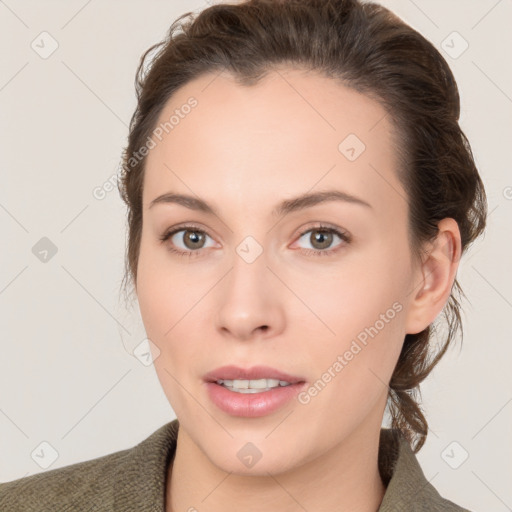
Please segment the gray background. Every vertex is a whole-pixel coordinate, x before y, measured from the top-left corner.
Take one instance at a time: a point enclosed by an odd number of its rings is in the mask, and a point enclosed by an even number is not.
[[[115,188],[99,200],[92,193],[115,176],[135,101],[133,79],[142,52],[164,37],[171,22],[181,13],[206,7],[205,1],[36,1],[0,0],[0,129],[1,153],[0,222],[2,249],[0,272],[1,349],[0,362],[0,481],[6,481],[124,449],[137,443],[175,416],[161,389],[152,366],[146,366],[131,352],[145,335],[137,314],[124,309],[118,293],[122,276],[125,238],[125,208]],[[431,431],[418,457],[426,476],[442,495],[472,510],[501,511],[512,510],[512,383],[510,368],[512,351],[508,323],[512,313],[512,276],[509,269],[512,208],[511,140],[512,76],[506,55],[512,46],[510,26],[512,4],[511,0],[388,0],[382,1],[441,49],[457,77],[462,97],[462,126],[468,136],[487,189],[490,213],[487,232],[461,261],[458,276],[470,302],[463,302],[465,336],[461,351],[458,340],[422,388],[423,404]],[[58,251],[44,262],[33,253],[48,247],[47,237]],[[59,44],[55,52],[47,57],[52,44]]]

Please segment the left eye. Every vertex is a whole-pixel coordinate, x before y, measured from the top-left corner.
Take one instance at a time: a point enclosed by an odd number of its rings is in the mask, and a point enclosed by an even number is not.
[[[316,227],[303,232],[300,236],[299,240],[304,239],[312,245],[313,249],[307,249],[307,251],[320,252],[331,252],[337,249],[330,249],[334,241],[334,237],[338,237],[342,241],[348,242],[349,240],[347,235],[333,228],[321,227]]]

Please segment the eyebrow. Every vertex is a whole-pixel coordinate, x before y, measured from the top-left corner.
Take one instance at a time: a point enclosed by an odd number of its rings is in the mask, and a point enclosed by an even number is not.
[[[340,201],[352,204],[359,205],[372,209],[371,205],[362,199],[355,196],[339,190],[327,190],[313,193],[306,193],[296,197],[282,201],[272,212],[272,216],[280,217],[296,211],[302,210],[325,202],[334,201]],[[199,211],[219,217],[219,214],[215,208],[204,200],[189,195],[173,193],[167,193],[157,197],[150,202],[149,209],[158,204],[177,204],[193,210]]]

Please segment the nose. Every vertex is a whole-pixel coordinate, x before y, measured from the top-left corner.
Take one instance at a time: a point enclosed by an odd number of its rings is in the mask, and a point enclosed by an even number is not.
[[[233,266],[218,287],[216,306],[216,326],[223,336],[240,341],[246,341],[260,337],[268,338],[276,336],[283,330],[285,321],[285,313],[282,300],[283,294],[283,286],[267,266],[267,261],[263,254],[250,264],[236,253],[233,262]]]

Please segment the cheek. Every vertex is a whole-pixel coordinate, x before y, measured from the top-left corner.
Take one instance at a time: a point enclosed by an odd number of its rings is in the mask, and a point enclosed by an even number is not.
[[[187,312],[193,307],[193,297],[187,298],[187,289],[186,276],[170,269],[169,261],[165,262],[165,251],[152,247],[142,240],[137,272],[137,295],[142,318],[147,336],[157,348],[153,348],[154,368],[163,390],[175,413],[184,416],[193,413],[198,414],[195,410],[189,411],[187,407],[191,407],[181,389],[180,384],[184,380],[198,348],[192,347]]]
[[[374,414],[378,416],[385,405],[388,392],[388,384],[399,356],[404,337],[403,321],[405,311],[400,301],[393,301],[389,290],[381,290],[373,288],[365,300],[357,302],[343,299],[338,302],[337,316],[332,316],[330,322],[336,332],[336,336],[327,334],[320,339],[321,350],[317,343],[308,345],[310,365],[315,367],[311,373],[314,378],[301,403],[306,403],[305,411],[318,417],[323,430],[319,435],[338,437],[340,426],[348,432],[355,428],[369,415]]]
[[[165,341],[172,333],[172,328],[183,314],[183,297],[187,289],[183,283],[184,277],[178,273],[172,272],[165,260],[166,251],[159,247],[155,247],[153,243],[147,240],[143,235],[141,245],[137,270],[137,295],[142,317],[148,336],[160,349]]]
[[[376,246],[356,254],[337,268],[333,267],[332,272],[320,279],[316,278],[304,280],[300,277],[296,290],[299,296],[306,297],[311,310],[317,314],[316,328],[321,337],[327,342],[332,338],[332,344],[337,345],[336,340],[350,340],[377,323],[377,329],[391,333],[390,324],[399,324],[403,316],[396,314],[398,309],[405,309],[404,298],[409,290],[410,273],[407,257],[399,257],[399,249],[395,251],[388,246],[376,247]],[[380,320],[384,314],[385,329]]]
[[[314,361],[316,377],[328,381],[329,375],[322,376],[327,372],[336,373],[336,383],[332,388],[343,388],[344,397],[362,396],[376,387],[385,388],[399,355],[405,334],[406,300],[410,285],[410,272],[406,246],[400,249],[397,244],[390,250],[389,246],[382,245],[359,255],[351,264],[345,267],[350,270],[331,275],[330,279],[324,281],[325,286],[314,286],[314,296],[310,294],[308,303],[322,321],[315,321],[315,336],[312,324],[309,333],[323,345],[321,351],[316,343],[306,342],[306,351],[310,360]]]
[[[201,300],[207,292],[210,285],[203,282],[201,278],[194,278],[192,282],[190,272],[186,266],[173,264],[170,257],[165,249],[153,245],[142,239],[137,272],[137,295],[143,322],[148,337],[158,348],[160,353],[153,363],[161,379],[165,367],[174,375],[178,372],[184,374],[188,369],[191,361],[195,359],[200,349],[195,341],[200,338],[192,332],[198,325],[203,312]]]

